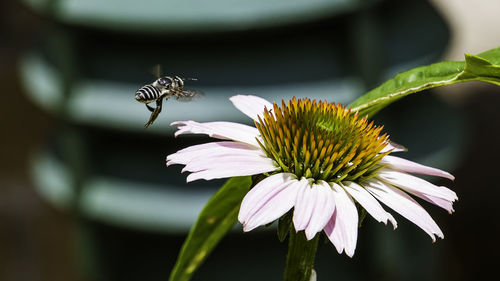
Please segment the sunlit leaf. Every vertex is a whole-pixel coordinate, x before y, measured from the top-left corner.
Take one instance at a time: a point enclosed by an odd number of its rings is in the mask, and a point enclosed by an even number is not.
[[[449,85],[469,81],[482,81],[500,85],[500,48],[496,48],[475,56],[476,55],[465,54],[465,61],[450,61],[437,63],[426,66],[418,67],[399,74],[359,98],[349,105],[354,112],[359,111],[362,116],[367,115],[372,116],[380,110],[390,104],[410,94],[439,86]]]
[[[182,247],[178,258],[170,277],[169,281],[187,281],[220,241],[234,225],[237,221],[237,217],[242,199],[248,191],[251,185],[252,181],[250,177],[236,177],[228,180],[208,202],[200,214],[195,224],[190,231],[188,236]]]

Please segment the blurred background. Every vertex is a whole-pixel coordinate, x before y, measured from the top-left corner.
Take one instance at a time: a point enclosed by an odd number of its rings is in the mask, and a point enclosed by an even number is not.
[[[173,137],[172,121],[182,119],[205,121],[224,120],[248,122],[227,100],[236,93],[258,95],[273,100],[295,96],[329,100],[346,104],[400,71],[442,60],[463,60],[463,53],[478,53],[500,45],[498,32],[500,4],[494,1],[450,1],[342,0],[208,1],[144,1],[8,0],[0,2],[0,87],[3,99],[0,108],[3,131],[0,150],[0,280],[16,281],[59,280],[166,280],[188,231],[205,202],[223,181],[200,181],[187,185],[179,167],[164,167],[165,156],[189,145],[206,141],[203,137]],[[468,83],[414,95],[392,105],[375,118],[384,125],[392,139],[408,148],[407,158],[451,171],[456,177],[455,182],[440,181],[435,183],[451,187],[460,197],[451,216],[434,206],[423,203],[445,233],[445,239],[432,244],[425,233],[399,216],[397,231],[367,218],[360,232],[356,254],[352,259],[337,253],[331,244],[320,245],[316,268],[319,280],[474,280],[496,275],[499,230],[497,200],[500,194],[496,177],[500,137],[500,87],[479,83]],[[194,276],[193,280],[281,280],[287,244],[280,244],[272,228],[245,234],[238,227],[223,240],[212,255]],[[150,70],[159,63],[164,74],[199,78],[188,86],[205,92],[205,98],[191,103],[167,102],[155,123],[147,130],[143,128],[150,112],[132,98],[136,89],[156,79]]]

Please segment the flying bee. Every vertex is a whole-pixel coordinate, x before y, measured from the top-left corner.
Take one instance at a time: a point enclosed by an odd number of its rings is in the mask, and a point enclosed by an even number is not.
[[[174,97],[178,100],[183,101],[189,101],[203,96],[202,91],[184,89],[184,81],[195,81],[198,79],[190,78],[182,78],[178,76],[162,76],[152,83],[144,86],[135,92],[135,99],[140,102],[145,104],[149,111],[151,111],[151,115],[149,120],[145,125],[146,128],[152,124],[158,116],[162,109],[162,103],[163,99],[167,100],[172,97]],[[156,107],[152,107],[148,104],[156,101]]]

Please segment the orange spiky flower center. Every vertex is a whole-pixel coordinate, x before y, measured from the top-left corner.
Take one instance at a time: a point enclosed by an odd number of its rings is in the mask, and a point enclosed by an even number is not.
[[[358,181],[372,176],[381,166],[376,164],[389,152],[379,153],[388,143],[388,136],[380,133],[383,127],[375,126],[365,118],[359,118],[357,113],[352,113],[340,104],[330,103],[307,99],[298,99],[294,98],[286,104],[283,100],[281,108],[274,102],[272,110],[266,108],[262,120],[259,116],[259,122],[254,122],[263,139],[259,143],[268,156],[277,162],[283,171],[293,173],[299,178],[303,177],[332,182],[353,181]]]

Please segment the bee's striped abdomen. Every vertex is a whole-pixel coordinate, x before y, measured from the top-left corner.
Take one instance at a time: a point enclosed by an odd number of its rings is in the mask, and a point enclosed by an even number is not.
[[[156,100],[161,96],[161,92],[155,87],[151,85],[146,85],[137,90],[137,91],[135,95],[135,99],[140,102],[144,103],[148,103],[152,102]]]

